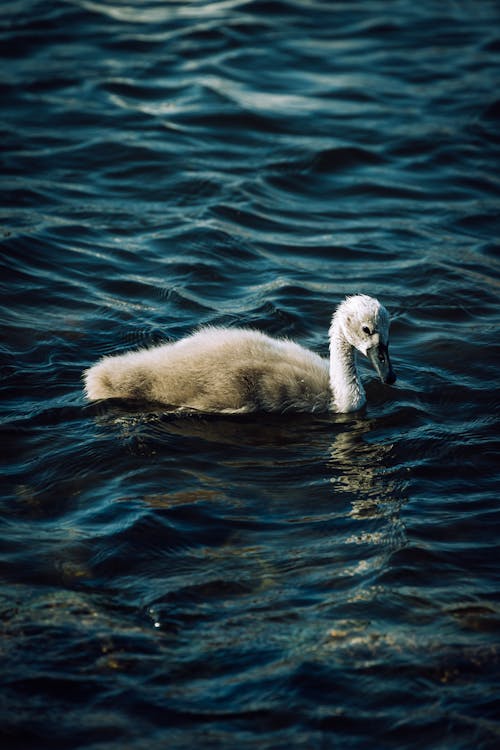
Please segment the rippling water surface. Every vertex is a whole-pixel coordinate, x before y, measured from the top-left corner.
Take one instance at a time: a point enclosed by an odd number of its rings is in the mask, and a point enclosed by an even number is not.
[[[0,10],[2,183],[0,281],[2,440],[1,728],[4,748],[244,748],[261,749],[392,748],[489,749],[500,746],[500,624],[498,475],[500,43],[500,9],[497,2],[441,1],[207,0],[5,0]],[[330,313],[346,294],[360,291],[379,297],[393,314],[392,351],[398,386],[382,386],[366,368],[367,408],[358,414],[327,417],[180,417],[125,403],[84,403],[80,373],[102,355],[179,338],[201,324],[246,325],[293,338],[326,356]]]

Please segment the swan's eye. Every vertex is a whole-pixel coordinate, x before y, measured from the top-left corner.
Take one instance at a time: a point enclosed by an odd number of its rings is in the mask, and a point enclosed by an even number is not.
[[[362,329],[365,334],[370,335],[371,335],[371,333],[369,327],[365,326],[363,326]]]

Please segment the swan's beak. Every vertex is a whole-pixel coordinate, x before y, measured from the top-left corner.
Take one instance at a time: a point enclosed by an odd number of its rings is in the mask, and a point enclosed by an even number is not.
[[[379,376],[382,382],[393,385],[396,381],[396,376],[392,368],[387,345],[383,343],[380,343],[372,347],[367,350],[367,356],[371,362],[375,370]]]

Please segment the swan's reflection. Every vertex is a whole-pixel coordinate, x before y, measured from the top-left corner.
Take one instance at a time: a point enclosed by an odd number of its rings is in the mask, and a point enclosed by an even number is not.
[[[381,524],[362,524],[360,531],[356,533],[354,541],[361,542],[379,543],[384,556],[390,551],[402,547],[406,542],[406,533],[401,517],[401,508],[404,502],[404,485],[401,480],[399,468],[393,465],[392,453],[393,445],[378,435],[373,440],[373,433],[379,426],[375,420],[359,418],[351,421],[345,428],[337,433],[330,447],[330,456],[331,481],[335,494],[348,498],[350,509],[348,513],[350,518],[357,519],[361,522],[380,519]]]
[[[175,436],[182,440],[201,440],[209,446],[214,447],[218,444],[235,448],[267,447],[272,448],[299,446],[310,440],[311,435],[318,435],[333,423],[329,417],[313,417],[309,414],[277,415],[270,414],[228,415],[214,415],[196,411],[177,413],[173,410],[169,411],[163,406],[155,409],[151,404],[141,404],[120,399],[109,399],[100,403],[96,416],[101,425],[119,426],[122,432],[122,438],[130,438],[134,433],[137,437],[141,432],[143,441],[171,444]]]
[[[369,434],[375,429],[375,423],[367,419],[355,419],[336,434],[330,448],[331,458],[329,462],[332,472],[331,482],[337,491],[350,493],[352,506],[351,515],[355,517],[371,517],[378,514],[380,506],[392,502],[396,494],[396,485],[384,472],[389,466],[388,462],[393,444],[379,441],[375,442],[368,441]]]
[[[367,418],[365,414],[319,416],[307,414],[281,415],[251,415],[219,416],[193,412],[187,416],[154,409],[139,411],[135,403],[133,412],[128,402],[114,401],[109,403],[100,418],[120,427],[121,435],[131,452],[140,455],[172,454],[190,456],[196,459],[190,467],[190,474],[199,467],[202,484],[206,485],[207,472],[218,485],[216,472],[201,468],[208,456],[212,466],[252,466],[255,479],[271,467],[287,467],[290,485],[304,466],[311,481],[326,476],[333,490],[332,499],[337,506],[341,499],[347,499],[350,505],[349,515],[354,518],[398,517],[401,504],[401,485],[396,468],[391,466],[392,444],[383,438],[378,420]]]

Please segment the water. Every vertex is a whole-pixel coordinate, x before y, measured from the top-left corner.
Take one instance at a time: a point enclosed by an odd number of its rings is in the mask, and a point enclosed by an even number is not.
[[[254,749],[401,748],[485,750],[500,745],[498,384],[500,17],[498,2],[261,0],[185,1],[9,0],[0,9],[2,182],[1,265],[2,522],[0,618],[2,634],[2,747],[106,750],[197,747]],[[365,368],[368,405],[359,415],[314,417],[183,418],[123,403],[85,404],[80,373],[102,355],[181,337],[200,324],[246,325],[289,336],[325,355],[330,314],[345,294],[360,291],[378,296],[393,314],[391,349],[398,385],[385,387]]]

